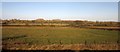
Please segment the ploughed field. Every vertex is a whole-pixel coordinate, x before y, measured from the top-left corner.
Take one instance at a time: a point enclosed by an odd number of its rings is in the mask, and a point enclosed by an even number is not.
[[[2,27],[2,31],[3,49],[18,50],[69,50],[67,49],[74,50],[86,50],[84,49],[93,50],[117,50],[118,48],[118,42],[119,44],[118,37],[118,32],[120,31],[110,30],[100,30],[96,29],[82,28],[65,27]]]

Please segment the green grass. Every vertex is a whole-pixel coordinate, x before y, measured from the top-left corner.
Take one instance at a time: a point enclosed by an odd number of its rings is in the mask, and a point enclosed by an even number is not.
[[[59,43],[66,44],[74,44],[85,43],[86,40],[88,44],[89,43],[94,43],[94,41],[97,43],[101,43],[105,41],[109,42],[116,43],[116,42],[118,38],[118,31],[101,30],[93,29],[78,28],[62,27],[3,27],[2,30],[2,37],[4,38],[13,37],[25,35],[26,37],[17,38],[13,39],[4,40],[2,41],[9,42],[14,42],[19,41],[31,44],[61,44]]]

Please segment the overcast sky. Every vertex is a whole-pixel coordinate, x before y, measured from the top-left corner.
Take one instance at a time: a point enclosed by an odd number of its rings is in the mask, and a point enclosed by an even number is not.
[[[1,19],[14,19],[12,18],[19,19],[36,19],[40,18],[47,19],[56,19],[71,20],[86,20],[101,21],[118,21],[118,3],[116,2],[3,2],[2,5],[2,10],[3,8],[2,13],[3,11],[2,16],[3,18]]]

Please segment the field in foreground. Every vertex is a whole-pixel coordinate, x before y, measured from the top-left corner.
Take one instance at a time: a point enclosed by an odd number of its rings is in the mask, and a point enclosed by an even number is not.
[[[50,50],[58,49],[58,50],[71,49],[77,50],[90,49],[95,49],[99,50],[100,48],[100,50],[104,49],[108,50],[106,49],[111,49],[115,50],[118,49],[118,43],[117,45],[118,39],[118,32],[120,31],[104,30],[91,29],[79,28],[63,27],[3,27],[2,30],[2,35],[3,45],[3,49],[24,49],[28,50],[33,49],[34,51],[36,46],[36,49]],[[51,49],[50,48],[50,47],[54,47]]]

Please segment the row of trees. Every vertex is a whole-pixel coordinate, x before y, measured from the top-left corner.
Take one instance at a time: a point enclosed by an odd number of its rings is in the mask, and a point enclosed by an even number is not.
[[[12,19],[10,20],[0,20],[2,25],[16,25],[14,24],[19,25],[31,25],[29,24],[36,25],[59,25],[57,24],[61,25],[72,26],[77,27],[81,27],[92,26],[120,26],[119,23],[120,25],[120,22],[105,22],[95,21],[97,22],[89,21],[75,20],[74,21],[70,20],[57,20],[59,19],[53,20],[46,20],[42,19],[32,20],[22,20],[16,19]]]

